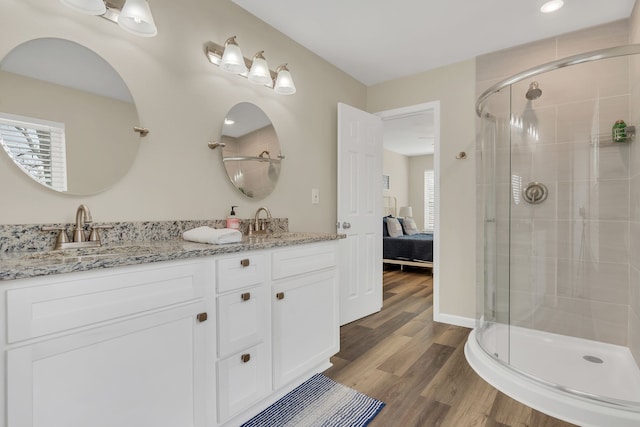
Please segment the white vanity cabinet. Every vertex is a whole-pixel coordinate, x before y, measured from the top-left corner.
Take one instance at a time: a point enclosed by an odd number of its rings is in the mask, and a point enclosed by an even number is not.
[[[164,426],[205,426],[215,404],[214,391],[215,373],[206,361],[214,357],[215,343],[206,337],[215,333],[213,302],[214,264],[212,259],[158,263],[13,281],[2,295],[6,302],[7,327],[4,342],[7,426],[61,427]]]
[[[268,284],[268,254],[264,252],[248,252],[237,255],[228,256],[217,258],[217,327],[218,353],[217,374],[218,422],[222,423],[245,410],[271,393],[270,312],[267,296]]]
[[[279,388],[320,366],[328,367],[329,358],[339,351],[339,307],[337,261],[337,247],[334,242],[325,243],[275,250],[272,255],[272,299],[274,375],[274,388]]]
[[[318,372],[330,367],[330,357],[339,350],[337,241],[322,241],[275,248],[269,248],[176,261],[156,262],[0,282],[0,305],[5,307],[4,327],[0,329],[0,383],[0,427],[236,427]]]

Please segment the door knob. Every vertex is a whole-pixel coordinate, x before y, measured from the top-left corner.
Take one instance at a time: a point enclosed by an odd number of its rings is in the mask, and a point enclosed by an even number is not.
[[[351,226],[352,225],[348,222],[343,222],[342,227],[345,229],[349,229]]]

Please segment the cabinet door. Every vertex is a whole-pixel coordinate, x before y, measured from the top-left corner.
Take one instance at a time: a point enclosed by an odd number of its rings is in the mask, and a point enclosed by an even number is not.
[[[206,365],[205,334],[214,334],[214,321],[199,323],[195,315],[204,309],[204,302],[198,302],[54,339],[12,349],[7,352],[8,425],[42,427],[147,427],[205,426],[206,403],[211,404],[209,385],[215,382],[213,369]]]
[[[275,282],[272,291],[274,375],[274,386],[278,388],[324,363],[339,350],[339,340],[337,278],[336,269]]]

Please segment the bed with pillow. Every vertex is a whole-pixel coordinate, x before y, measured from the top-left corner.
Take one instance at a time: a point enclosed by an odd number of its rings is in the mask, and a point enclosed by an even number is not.
[[[383,263],[414,266],[433,268],[433,233],[421,233],[417,228],[414,220],[410,218],[399,218],[388,216],[383,218]]]

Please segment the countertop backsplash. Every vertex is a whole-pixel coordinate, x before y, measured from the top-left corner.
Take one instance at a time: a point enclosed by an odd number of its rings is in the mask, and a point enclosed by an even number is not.
[[[226,219],[217,219],[215,220],[185,220],[163,221],[121,222],[96,222],[87,225],[85,229],[90,229],[91,225],[106,226],[113,227],[99,230],[101,242],[105,244],[123,241],[146,241],[171,240],[180,238],[183,232],[201,226],[209,226],[215,228],[224,228],[226,224]],[[65,227],[68,235],[71,238],[76,223],[67,224],[20,224],[0,225],[0,253],[34,251],[42,251],[52,249],[55,244],[58,231],[42,231],[43,226]],[[268,221],[268,232],[275,233],[288,232],[288,218],[273,218]],[[242,219],[240,225],[240,230],[244,236],[248,234],[250,219]]]

